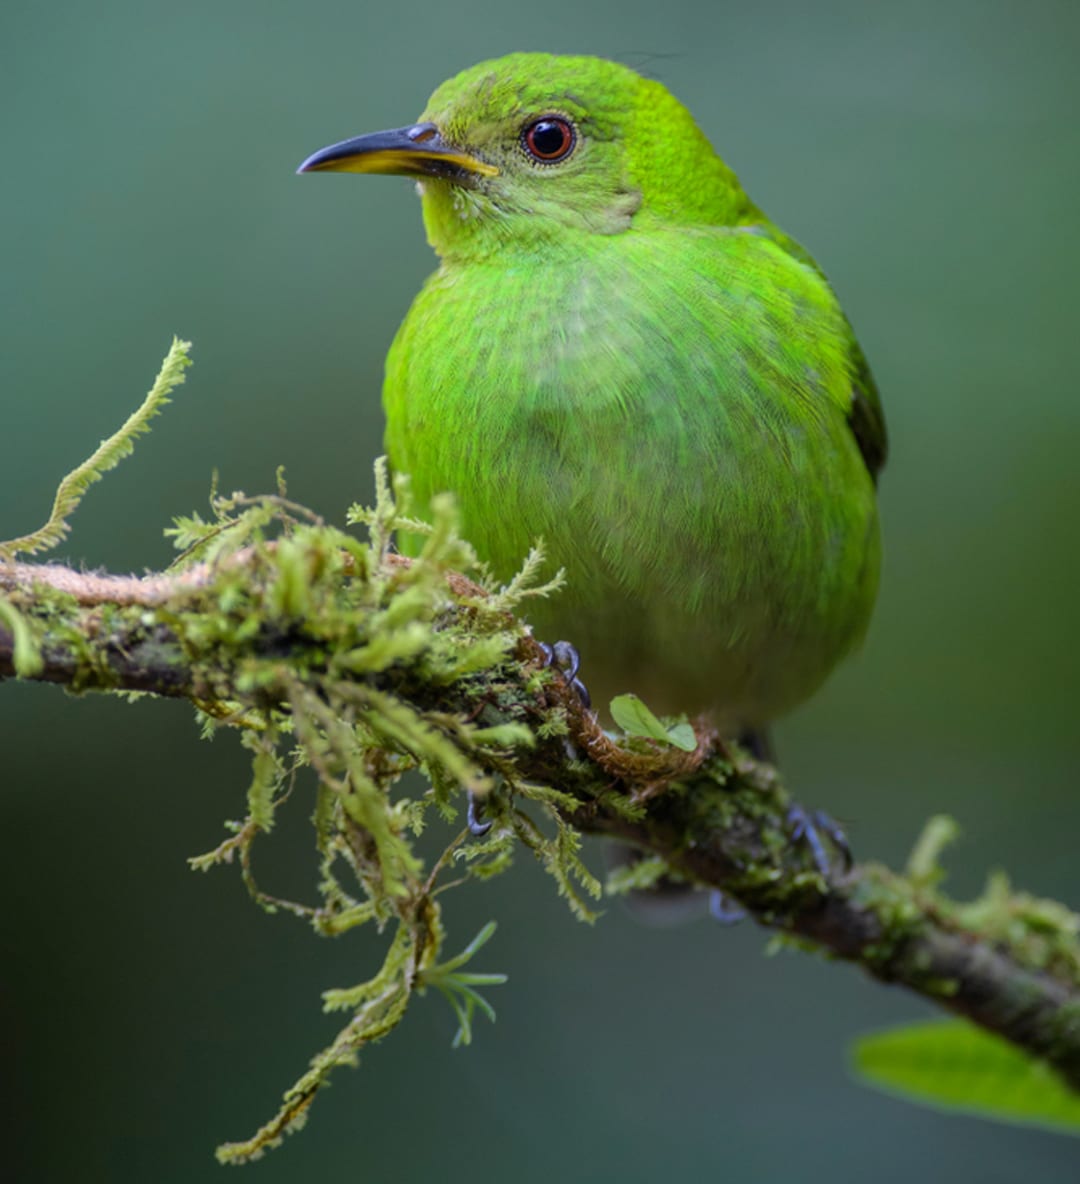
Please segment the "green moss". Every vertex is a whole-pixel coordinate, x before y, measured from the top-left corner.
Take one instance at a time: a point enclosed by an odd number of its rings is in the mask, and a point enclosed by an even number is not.
[[[606,895],[614,896],[625,895],[634,891],[647,890],[654,887],[663,879],[670,876],[670,867],[664,859],[657,857],[644,857],[632,861],[614,869],[609,873],[604,886]]]
[[[203,735],[234,728],[252,757],[244,812],[215,849],[190,861],[198,871],[235,861],[254,900],[266,910],[291,912],[329,938],[366,925],[388,935],[383,964],[368,981],[324,993],[326,1009],[350,1013],[345,1025],[288,1092],[277,1114],[248,1140],[218,1149],[223,1163],[253,1160],[303,1123],[312,1101],[337,1066],[356,1064],[359,1052],[401,1022],[414,992],[433,986],[444,994],[457,1016],[459,1041],[471,1039],[474,1010],[494,1017],[478,988],[502,979],[460,970],[492,933],[487,926],[459,957],[441,961],[445,940],[441,906],[447,890],[469,879],[487,880],[504,872],[522,847],[535,855],[579,919],[594,921],[601,886],[581,859],[581,835],[566,819],[594,810],[615,834],[655,833],[665,857],[646,858],[609,881],[609,892],[645,888],[665,876],[692,881],[702,869],[761,919],[787,929],[769,948],[819,949],[793,930],[834,894],[873,918],[876,937],[853,955],[883,978],[900,977],[929,996],[948,998],[958,983],[938,977],[918,940],[937,921],[1005,950],[1021,964],[1080,986],[1080,918],[1060,904],[1017,892],[997,873],[977,900],[960,904],[943,895],[941,855],[958,831],[949,818],[932,819],[911,855],[906,878],[867,864],[849,884],[816,868],[807,845],[791,842],[788,793],[775,771],[732,748],[715,751],[698,769],[689,762],[623,781],[583,757],[566,760],[567,713],[536,701],[551,672],[520,670],[526,629],[510,615],[529,597],[552,594],[562,581],[538,582],[543,553],[536,547],[510,582],[495,586],[459,534],[453,502],[435,498],[430,524],[411,517],[408,481],[377,464],[374,506],[351,508],[347,520],[364,534],[341,531],[290,500],[280,473],[275,495],[211,494],[211,515],[178,518],[169,532],[180,554],[170,571],[200,576],[162,603],[80,606],[72,596],[45,588],[0,599],[0,627],[13,635],[18,672],[32,676],[44,654],[63,654],[72,690],[119,686],[116,658],[139,658],[168,688],[195,701]],[[310,902],[279,898],[256,882],[251,851],[276,827],[281,807],[310,794],[319,890]],[[45,531],[4,546],[11,553],[56,541],[85,486],[123,453],[183,369],[174,356],[143,410],[70,481]],[[647,771],[656,759],[657,741],[631,735],[613,743],[613,760]],[[464,793],[477,795],[492,829],[476,840],[459,823]],[[520,757],[548,745],[547,781],[521,776]],[[1080,1005],[1062,1010],[1061,1041],[1080,1042]],[[395,533],[419,538],[417,559],[403,562],[392,548]],[[445,845],[426,856],[415,840],[438,823]],[[456,714],[439,707],[449,686],[470,709]],[[405,797],[400,779],[412,771],[423,775],[422,788]]]

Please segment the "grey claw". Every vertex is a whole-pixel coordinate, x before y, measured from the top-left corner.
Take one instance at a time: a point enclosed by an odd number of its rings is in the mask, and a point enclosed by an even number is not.
[[[470,792],[467,796],[467,825],[470,832],[474,837],[482,837],[490,831],[493,825],[491,820],[483,821],[481,817],[483,808],[483,802]]]
[[[819,830],[828,836],[841,857],[844,872],[850,871],[853,865],[853,856],[845,833],[841,827],[828,815],[824,811],[816,810],[812,816]]]
[[[552,648],[552,658],[554,663],[563,673],[567,681],[572,684],[576,679],[580,666],[580,656],[574,646],[565,641],[557,641]]]
[[[585,708],[591,708],[591,696],[582,681],[577,677],[581,664],[580,655],[571,643],[564,641],[556,641],[553,646],[546,643],[538,643],[545,655],[547,666],[555,666],[562,674],[570,688],[575,692]]]
[[[747,911],[733,902],[720,890],[714,890],[709,893],[709,913],[712,918],[719,923],[727,926],[737,924],[747,917]]]
[[[816,867],[823,877],[828,878],[832,869],[830,858],[820,835],[826,835],[840,854],[844,872],[850,870],[853,862],[850,848],[843,830],[823,811],[816,810],[809,814],[801,805],[792,805],[786,815],[792,839],[796,841],[804,840],[810,849]]]

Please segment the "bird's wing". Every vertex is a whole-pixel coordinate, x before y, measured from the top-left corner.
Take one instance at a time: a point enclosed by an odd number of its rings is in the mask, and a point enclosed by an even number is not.
[[[868,363],[849,323],[845,317],[848,333],[848,345],[853,371],[851,403],[848,414],[848,421],[868,470],[875,481],[886,461],[888,450],[887,428],[879,392]],[[791,256],[810,268],[828,285],[828,278],[810,253],[753,207],[749,223]]]
[[[852,401],[848,416],[848,421],[870,474],[876,480],[886,461],[888,450],[887,430],[882,405],[876,383],[863,353],[852,330],[850,344],[855,370],[852,386]]]

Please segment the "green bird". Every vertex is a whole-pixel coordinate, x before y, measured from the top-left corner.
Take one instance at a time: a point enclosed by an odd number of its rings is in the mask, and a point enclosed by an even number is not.
[[[613,61],[521,52],[479,64],[438,87],[415,125],[335,143],[310,157],[299,169],[386,173],[416,178],[428,239],[440,259],[397,333],[387,360],[384,393],[389,458],[424,502],[443,490],[457,495],[465,534],[498,576],[509,577],[538,537],[568,578],[565,591],[529,611],[538,635],[573,641],[596,700],[635,690],[657,711],[706,714],[725,736],[753,734],[812,694],[867,630],[878,586],[880,545],[874,481],[887,453],[883,414],[874,381],[836,296],[814,259],[755,206],[686,110],[663,85]]]

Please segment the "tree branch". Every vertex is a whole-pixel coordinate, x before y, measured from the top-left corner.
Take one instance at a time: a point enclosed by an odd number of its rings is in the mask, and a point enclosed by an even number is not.
[[[410,703],[454,737],[454,719],[490,729],[525,720],[537,739],[493,763],[505,777],[560,790],[559,811],[580,831],[609,835],[663,861],[668,872],[736,898],[759,922],[972,1020],[1053,1065],[1073,1088],[1080,1091],[1080,962],[1073,916],[1060,906],[1021,894],[959,905],[938,891],[935,859],[924,851],[905,877],[871,862],[835,867],[824,877],[803,847],[788,838],[791,801],[776,772],[700,729],[697,751],[687,754],[650,741],[618,742],[608,737],[559,676],[537,677],[545,659],[536,643],[507,616],[506,629],[516,630],[510,656],[461,677],[431,680],[430,645],[401,651],[388,665],[351,659],[357,686]],[[286,705],[291,670],[323,668],[327,643],[313,616],[316,607],[245,631],[206,624],[223,612],[223,584],[261,583],[268,597],[281,581],[266,568],[272,545],[170,574],[136,578],[86,574],[58,566],[0,564],[0,590],[9,610],[0,616],[0,679],[23,674],[78,690],[134,690],[204,703]],[[468,625],[485,593],[463,577],[445,572],[445,605],[431,620],[435,635]],[[408,570],[409,561],[385,553],[384,581]],[[355,556],[346,563],[346,575],[372,580],[372,572],[357,572]],[[369,604],[370,621],[386,611],[385,598]],[[506,820],[509,806],[491,801],[492,816]],[[20,657],[16,623],[31,634]]]

